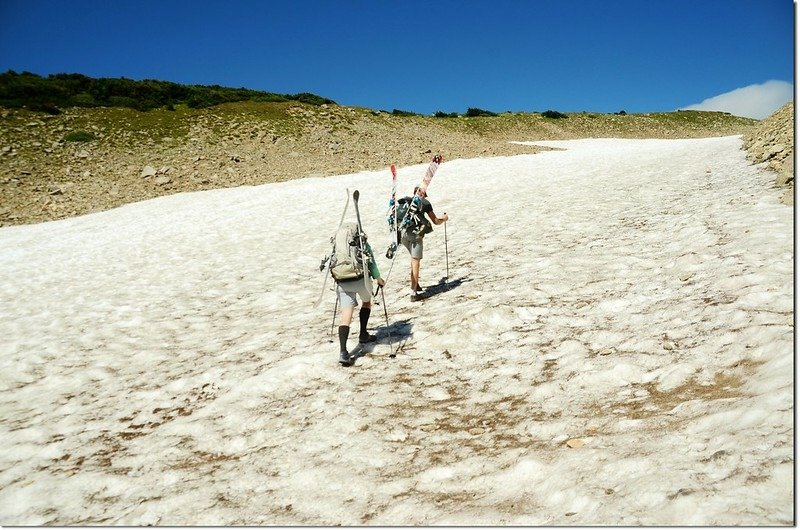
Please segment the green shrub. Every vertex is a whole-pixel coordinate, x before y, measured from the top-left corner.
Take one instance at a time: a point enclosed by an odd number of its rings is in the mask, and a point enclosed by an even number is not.
[[[441,111],[437,111],[434,115],[434,117],[439,118],[454,118],[458,117],[458,113],[452,112],[454,113],[446,113]]]
[[[498,116],[496,113],[478,108],[468,108],[466,114],[467,117],[494,116]]]
[[[96,105],[96,102],[92,94],[83,92],[73,96],[73,100],[77,106],[84,107],[92,107]]]
[[[123,96],[110,96],[108,99],[108,106],[115,107],[119,107],[134,108],[136,104],[136,100],[132,98]]]
[[[413,112],[396,109],[392,109],[392,115],[399,116],[415,116],[419,114]]]
[[[567,115],[556,111],[548,110],[544,112],[543,111],[542,116],[546,118],[557,119],[563,119],[567,118]]]
[[[286,96],[290,99],[298,101],[305,103],[319,106],[323,104],[336,104],[333,100],[321,97],[311,93],[300,93],[290,96]]]
[[[94,134],[86,131],[75,131],[69,133],[65,136],[65,140],[69,142],[88,142],[94,140],[95,138]]]
[[[18,74],[12,70],[0,74],[0,106],[11,108],[27,107],[33,109],[45,108],[51,110],[60,107],[125,107],[145,111],[172,105],[186,105],[193,109],[240,101],[281,102],[293,100],[314,105],[335,104],[333,100],[308,93],[288,95],[237,88],[231,88],[218,86],[184,85],[164,81],[152,80],[136,81],[124,78],[92,78],[79,74],[54,74],[45,78],[28,72]]]

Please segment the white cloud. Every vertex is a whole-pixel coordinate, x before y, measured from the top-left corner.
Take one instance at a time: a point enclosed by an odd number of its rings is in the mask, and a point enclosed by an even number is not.
[[[683,110],[695,110],[728,112],[734,115],[759,119],[763,119],[769,116],[793,98],[793,85],[784,81],[771,80],[761,84],[751,85],[709,98],[698,104],[694,104],[683,108]]]

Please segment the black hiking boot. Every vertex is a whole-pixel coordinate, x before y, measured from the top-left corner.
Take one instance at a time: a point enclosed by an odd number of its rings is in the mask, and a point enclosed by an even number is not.
[[[339,363],[343,366],[351,366],[353,363],[351,356],[349,352],[345,350],[344,350],[340,352],[339,361]]]
[[[359,336],[359,343],[362,344],[371,343],[376,341],[376,335],[368,334],[368,333]]]

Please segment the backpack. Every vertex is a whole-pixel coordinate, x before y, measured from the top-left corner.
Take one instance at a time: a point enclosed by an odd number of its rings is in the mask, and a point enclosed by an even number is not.
[[[333,239],[334,245],[329,264],[331,274],[335,281],[339,282],[359,279],[363,278],[365,261],[368,267],[370,259],[365,252],[362,259],[361,245],[366,245],[366,234],[359,234],[358,225],[352,222],[346,222],[340,227]]]
[[[421,239],[428,233],[433,231],[431,223],[425,218],[421,208],[421,199],[416,196],[414,197],[403,197],[397,201],[397,208],[398,230],[402,233]],[[389,221],[393,225],[393,220],[390,216]]]

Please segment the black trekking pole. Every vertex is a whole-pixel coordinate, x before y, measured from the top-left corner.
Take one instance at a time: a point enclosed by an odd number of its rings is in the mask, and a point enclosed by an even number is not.
[[[396,355],[392,344],[391,333],[389,325],[388,316],[388,312],[386,306],[384,292],[382,287],[380,287],[381,294],[385,317],[386,321],[387,331],[391,353],[390,354],[390,358],[394,358]]]
[[[447,223],[445,220],[444,225],[445,244],[446,252],[446,280],[449,280],[449,257],[447,239],[447,232],[446,225],[447,227]]]
[[[339,299],[338,292],[337,292],[334,310],[333,315],[331,330],[331,337],[333,337],[337,310],[338,310],[338,297]]]

